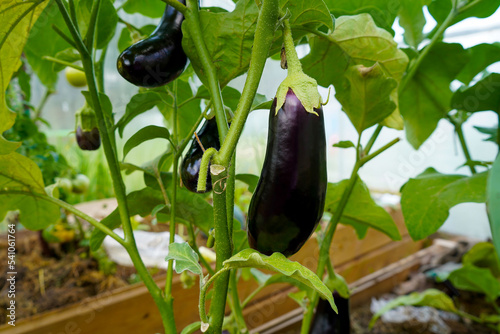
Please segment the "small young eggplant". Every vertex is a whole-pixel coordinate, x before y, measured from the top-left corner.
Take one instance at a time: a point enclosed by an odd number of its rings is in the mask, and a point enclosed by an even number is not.
[[[193,138],[192,143],[187,153],[182,160],[180,167],[180,175],[184,186],[190,191],[196,193],[200,166],[202,157],[204,152],[202,148],[199,144],[196,138]],[[216,120],[215,117],[209,120],[205,120],[200,130],[197,134],[205,150],[212,147],[219,151],[220,145]],[[212,189],[212,184],[209,171],[207,173],[206,193]]]
[[[310,334],[350,334],[351,330],[349,304],[349,298],[343,298],[335,291],[333,295],[335,303],[338,309],[338,314],[332,309],[328,301],[321,299],[319,300],[309,333]]]
[[[269,114],[269,128],[267,148],[264,163],[259,181],[251,201],[248,214],[248,236],[250,246],[263,254],[270,255],[274,252],[279,252],[288,257],[298,251],[314,231],[323,213],[327,183],[326,158],[326,144],[323,113],[321,106],[314,109],[315,113],[307,111],[292,89],[288,89],[283,105],[276,114],[277,99],[275,99]]]
[[[132,45],[122,52],[118,58],[117,63],[117,69],[121,76],[134,85],[144,87],[156,87],[164,85],[176,79],[183,71],[187,62],[187,58],[182,48],[182,34],[181,25],[184,19],[184,15],[167,4],[164,13],[158,26],[149,37]],[[178,0],[184,5],[186,0]]]
[[[92,151],[97,150],[100,146],[100,136],[99,131],[97,127],[96,117],[93,109],[85,103],[84,107],[77,111],[75,115],[76,119],[76,140],[79,147],[83,150],[88,150]]]

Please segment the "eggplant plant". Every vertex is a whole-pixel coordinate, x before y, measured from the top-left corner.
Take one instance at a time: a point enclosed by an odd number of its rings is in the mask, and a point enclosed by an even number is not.
[[[372,1],[287,0],[237,0],[232,11],[193,0],[126,0],[121,2],[108,0],[13,0],[0,2],[0,208],[0,217],[13,210],[19,210],[19,219],[27,229],[40,230],[56,222],[61,208],[93,225],[90,248],[96,251],[108,235],[126,249],[140,277],[159,309],[165,333],[192,333],[198,330],[208,333],[247,333],[249,329],[242,311],[261,289],[273,283],[286,282],[304,290],[299,301],[305,310],[300,333],[320,332],[322,317],[313,313],[322,297],[321,310],[337,311],[334,299],[342,302],[338,326],[347,330],[349,290],[345,281],[335,271],[329,253],[338,224],[350,225],[362,239],[370,227],[398,240],[402,238],[390,215],[373,200],[358,171],[401,140],[397,137],[385,143],[376,143],[383,128],[401,130],[416,149],[431,135],[440,119],[448,119],[454,126],[473,176],[443,175],[432,169],[409,181],[402,190],[402,206],[409,232],[416,239],[428,236],[439,227],[451,206],[466,201],[484,202],[487,198],[495,245],[500,245],[499,162],[478,162],[471,159],[461,127],[470,113],[490,109],[498,113],[497,74],[485,75],[487,66],[499,60],[498,45],[483,44],[468,49],[442,40],[447,27],[469,17],[490,17],[500,5],[497,0]],[[8,135],[15,119],[6,90],[14,86],[29,87],[28,77],[35,77],[52,92],[65,66],[85,73],[86,88],[81,92],[92,115],[90,126],[77,114],[77,138],[85,133],[93,139],[92,145],[77,140],[86,149],[103,149],[119,207],[99,222],[46,190],[52,181],[43,179],[39,166],[19,149],[20,143]],[[358,136],[332,145],[355,152],[350,178],[334,183],[327,183],[327,143],[324,123],[328,98],[321,98],[317,87],[331,87]],[[160,289],[139,254],[130,217],[152,215],[160,222],[169,224],[170,240],[166,285]],[[269,109],[269,134],[265,162],[260,176],[235,174],[238,161],[236,148],[251,110]],[[199,322],[178,329],[172,294],[174,271],[180,274],[186,271],[199,276]],[[127,93],[129,100],[125,107],[113,100],[104,64],[119,32],[116,78],[132,83]],[[280,56],[288,77],[267,97],[257,93],[267,61]],[[245,232],[234,223],[236,179],[246,182],[252,195]],[[286,258],[299,250],[313,234],[320,245],[316,272]],[[165,126],[149,125],[140,128],[121,145],[117,144],[136,117],[155,107],[162,114]],[[152,139],[163,139],[168,146],[164,152],[151,151],[150,161],[132,162],[127,159],[129,152],[139,146],[145,148]],[[259,286],[244,302],[238,294],[238,281],[249,271]],[[210,266],[200,252],[197,235],[209,235],[208,247],[215,247],[215,266]],[[134,26],[124,14],[137,14],[161,21],[156,28]],[[141,173],[145,187],[134,191],[125,188],[124,173]],[[202,122],[215,123],[219,143],[204,144]],[[425,6],[438,23],[431,33],[423,34]],[[180,223],[189,231],[189,243],[173,243]],[[405,45],[398,45],[393,38],[396,18],[404,31]],[[473,105],[466,103],[471,96],[476,97],[485,84],[491,93]],[[232,80],[246,73],[241,91],[231,87]],[[308,54],[300,60],[294,47],[308,44]],[[450,84],[456,79],[469,86],[452,92]],[[426,205],[436,209],[419,216],[416,210]],[[197,170],[188,169],[195,151]],[[498,138],[497,128],[482,129]],[[261,269],[277,272],[269,278]],[[23,58],[29,66],[18,69]],[[124,237],[114,231],[121,227]],[[473,82],[478,74],[485,77]]]

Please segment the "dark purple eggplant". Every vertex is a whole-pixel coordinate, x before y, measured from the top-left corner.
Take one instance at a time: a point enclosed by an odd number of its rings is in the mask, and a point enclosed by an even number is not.
[[[349,299],[343,298],[336,292],[334,292],[333,297],[338,310],[338,314],[333,310],[327,300],[320,299],[316,308],[316,310],[309,333],[310,334],[350,334],[351,330],[349,303]]]
[[[134,44],[122,52],[118,58],[117,63],[117,68],[122,77],[134,85],[144,87],[156,87],[164,85],[172,81],[181,75],[187,63],[187,58],[182,48],[182,33],[181,26],[184,19],[183,14],[179,12],[168,4],[165,9],[164,13],[158,26],[149,37]],[[184,5],[186,0],[178,0]]]
[[[79,147],[83,150],[97,150],[100,146],[100,136],[98,128],[94,128],[89,131],[83,131],[81,127],[79,125],[76,131],[76,139]]]
[[[248,214],[248,237],[250,246],[264,254],[269,255],[277,251],[288,257],[298,251],[314,231],[323,213],[327,185],[326,146],[323,112],[321,107],[315,110],[317,115],[306,111],[304,107],[293,91],[289,88],[283,105],[276,114],[276,98],[271,108],[269,116],[269,128],[267,148],[264,163],[259,181],[251,201]]]
[[[196,193],[200,166],[202,157],[204,152],[200,146],[196,138],[193,138],[192,143],[189,149],[183,159],[180,166],[180,175],[184,186],[190,191]],[[197,134],[205,150],[212,147],[219,151],[220,145],[216,120],[215,117],[210,120],[205,120],[200,130]],[[211,177],[209,172],[207,172],[206,192],[210,191],[212,187]]]

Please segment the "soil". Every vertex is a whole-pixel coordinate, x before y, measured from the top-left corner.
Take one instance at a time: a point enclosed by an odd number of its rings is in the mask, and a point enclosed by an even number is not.
[[[116,288],[125,286],[130,284],[135,275],[135,268],[116,266],[115,274],[105,274],[99,270],[98,262],[88,256],[88,249],[84,247],[74,247],[74,245],[50,246],[53,253],[52,256],[44,256],[42,250],[38,232],[24,230],[16,233],[16,293],[16,319],[21,319],[39,313],[78,302],[84,299]],[[7,295],[7,270],[1,270],[0,275],[0,308],[5,310],[10,300]],[[0,240],[0,263],[7,263],[7,238],[3,234]],[[7,320],[5,312],[0,312],[0,324],[4,324]]]

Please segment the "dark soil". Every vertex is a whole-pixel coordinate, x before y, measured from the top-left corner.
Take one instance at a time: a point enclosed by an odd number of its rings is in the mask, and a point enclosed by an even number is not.
[[[38,233],[24,230],[16,232],[16,290],[15,294],[16,308],[16,320],[21,319],[39,313],[81,301],[85,298],[93,296],[103,292],[128,285],[131,277],[136,272],[133,268],[118,266],[114,275],[106,275],[99,270],[97,261],[89,257],[87,248],[81,247],[65,247],[71,249],[70,251],[58,246],[51,246],[53,256],[43,256]],[[7,270],[1,270],[0,275],[0,308],[6,310],[10,301],[7,295],[8,287],[6,283]],[[0,263],[7,264],[7,239],[5,235],[0,235]],[[5,312],[0,312],[0,324],[4,324],[7,320]]]

